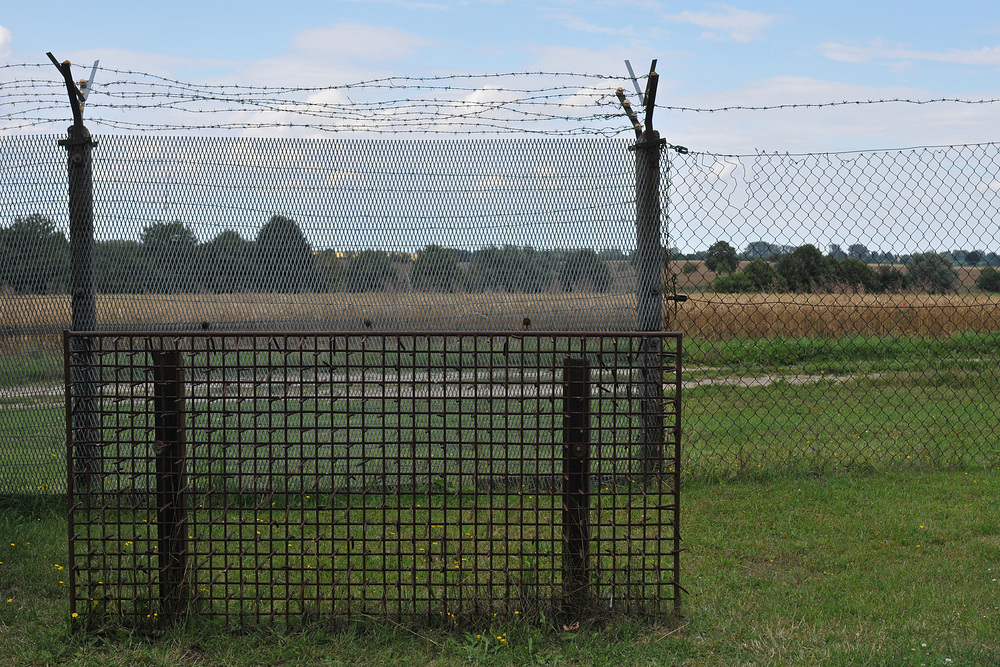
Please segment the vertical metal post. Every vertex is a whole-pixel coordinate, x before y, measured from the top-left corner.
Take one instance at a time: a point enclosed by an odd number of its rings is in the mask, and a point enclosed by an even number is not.
[[[563,377],[563,575],[564,610],[575,618],[587,607],[590,592],[589,552],[590,540],[590,387],[589,366],[586,359],[568,357],[564,360]]]
[[[75,461],[75,440],[72,391],[73,364],[69,331],[63,330],[64,379],[64,401],[66,418],[65,423],[66,432],[67,482],[68,556],[68,576],[70,596],[70,606],[69,611],[72,619],[78,619],[77,607],[76,564],[76,530],[75,521],[77,506],[74,469]],[[77,621],[71,620],[71,628],[76,629]],[[88,510],[90,497],[85,495]]]
[[[663,327],[662,288],[663,262],[663,249],[661,241],[660,168],[661,143],[658,132],[647,129],[634,147],[636,163],[636,222],[637,330],[641,332],[661,331]],[[662,408],[662,351],[660,338],[646,338],[641,341],[640,362],[642,377],[639,384],[639,393],[642,422],[642,464],[645,475],[655,473],[659,470],[664,439]]]
[[[636,231],[637,331],[660,331],[663,323],[662,290],[663,262],[663,247],[661,241],[660,168],[661,141],[657,131],[646,131],[634,146],[636,165]]]
[[[176,350],[152,351],[154,382],[154,442],[155,452],[157,525],[161,611],[168,620],[182,614],[186,605],[185,578],[187,548],[186,495],[187,487],[185,471],[186,459],[185,438],[184,377],[183,362],[180,352]]]
[[[92,174],[92,148],[94,144],[86,127],[73,125],[68,130],[68,139],[58,142],[68,150],[69,209],[70,217],[71,311],[71,331],[96,331],[96,303],[94,267],[94,228]],[[74,427],[76,436],[75,473],[82,488],[88,488],[103,472],[97,391],[98,383],[97,353],[94,339],[87,337],[73,337],[73,351],[83,363],[74,366]]]
[[[663,142],[652,126],[658,76],[651,67],[645,97],[645,126],[642,132],[636,122],[637,141],[632,149],[635,153],[636,167],[636,256],[637,330],[641,332],[662,331],[664,326],[662,296],[664,253],[661,241],[660,158]],[[642,340],[641,359],[642,377],[639,388],[642,420],[642,464],[644,474],[657,473],[663,456],[662,375],[662,344],[660,338]]]
[[[67,149],[70,229],[71,299],[72,314],[71,331],[96,331],[96,297],[94,267],[94,227],[92,150],[95,144],[82,120],[83,96],[72,79],[71,66],[68,60],[60,64],[50,52],[49,57],[64,77],[75,123],[68,128],[68,137],[58,143]],[[82,363],[73,366],[75,453],[75,473],[82,488],[87,488],[95,477],[99,479],[103,471],[97,395],[98,380],[97,355],[94,340],[74,336],[72,353],[79,355]]]

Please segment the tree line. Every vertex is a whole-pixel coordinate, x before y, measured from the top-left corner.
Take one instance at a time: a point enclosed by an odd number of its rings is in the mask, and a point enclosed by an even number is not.
[[[539,250],[528,246],[491,246],[472,251],[429,245],[414,254],[371,250],[344,253],[330,249],[314,251],[298,224],[288,217],[274,214],[251,241],[229,229],[202,243],[189,225],[179,221],[153,223],[144,228],[139,240],[97,240],[94,250],[96,287],[102,293],[358,292],[396,290],[439,292],[538,292],[555,291],[602,292],[612,289],[615,273],[611,266],[627,263],[632,257],[618,249]],[[956,266],[974,264],[982,268],[976,284],[983,291],[1000,292],[1000,256],[978,250],[902,255],[872,252],[860,244],[851,245],[846,252],[834,244],[826,255],[811,244],[791,248],[762,241],[750,242],[741,253],[726,241],[718,241],[704,252],[684,256],[674,248],[664,249],[664,262],[697,258],[718,275],[712,286],[718,292],[786,292],[861,291],[871,293],[909,290],[945,294],[961,286]],[[35,213],[0,228],[0,288],[17,293],[67,293],[70,281],[68,241],[52,220]]]
[[[829,253],[825,255],[813,245],[807,244],[791,249],[783,248],[776,254],[772,245],[761,242],[750,244],[741,256],[728,242],[720,241],[711,246],[703,256],[708,270],[721,274],[713,283],[714,290],[725,293],[786,291],[791,292],[823,292],[846,291],[873,293],[908,291],[921,291],[933,294],[946,294],[957,290],[962,285],[954,256],[961,251],[946,253],[927,252],[900,256],[885,254],[878,256],[869,252],[863,245],[851,245],[847,254],[837,245],[831,245]],[[1000,266],[1000,259],[993,253],[977,252],[960,254],[967,261],[974,259],[982,268],[976,282],[978,288],[987,292],[1000,292],[1000,273],[993,266]],[[765,247],[771,247],[767,255],[761,254]],[[753,257],[740,269],[741,261],[746,262],[748,257]]]
[[[232,293],[236,292],[295,293],[300,292],[413,290],[442,292],[471,291],[539,292],[556,290],[598,292],[610,290],[614,279],[609,257],[625,256],[616,250],[537,250],[529,246],[486,247],[474,252],[431,245],[414,254],[373,250],[343,253],[330,249],[314,251],[298,224],[288,217],[274,214],[251,241],[234,231],[225,230],[209,241],[201,243],[190,226],[180,221],[151,223],[143,230],[139,240],[97,240],[94,247],[95,280],[98,293]],[[67,293],[70,281],[69,241],[50,219],[35,213],[0,229],[0,288],[17,293]]]
[[[749,242],[742,250],[738,251],[725,241],[719,241],[707,250],[685,254],[674,248],[670,249],[670,256],[675,260],[708,260],[713,247],[723,246],[734,253],[737,261],[746,262],[759,259],[769,262],[775,262],[783,256],[791,254],[800,246],[780,244],[759,240]],[[914,255],[882,250],[871,250],[865,244],[856,243],[848,246],[846,251],[838,244],[830,244],[827,255],[839,261],[846,259],[858,259],[869,264],[907,264]],[[982,250],[967,250],[957,249],[943,254],[957,267],[1000,267],[1000,254]]]

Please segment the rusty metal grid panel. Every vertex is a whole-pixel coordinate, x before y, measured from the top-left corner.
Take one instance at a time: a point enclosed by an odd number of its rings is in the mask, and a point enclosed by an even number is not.
[[[162,624],[187,614],[220,617],[231,625],[276,624],[288,627],[365,615],[451,626],[474,625],[499,617],[569,619],[608,614],[666,615],[679,610],[681,347],[680,334],[453,332],[383,333],[299,333],[238,334],[99,334],[89,338],[98,348],[97,384],[80,382],[82,356],[66,334],[71,610],[78,626]],[[74,411],[89,404],[99,406],[99,429],[84,429]]]

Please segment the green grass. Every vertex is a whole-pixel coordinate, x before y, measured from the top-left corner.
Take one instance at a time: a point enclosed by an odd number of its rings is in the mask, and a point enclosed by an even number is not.
[[[1000,332],[979,332],[967,331],[940,338],[895,335],[881,336],[850,335],[841,337],[760,338],[738,337],[725,340],[707,340],[691,334],[684,338],[684,365],[689,368],[707,366],[716,368],[806,370],[815,367],[856,371],[875,366],[883,370],[896,370],[938,359],[1000,357]],[[62,347],[50,349],[37,346],[16,354],[3,354],[3,371],[0,375],[0,387],[15,387],[30,384],[62,384],[63,378]],[[349,358],[352,364],[359,365],[366,360],[378,364],[383,362],[370,351],[363,355],[359,352],[316,353],[302,352],[301,361],[307,365],[313,364],[317,356],[334,364],[342,364]],[[245,352],[240,355],[240,363],[259,363],[269,357],[267,352],[253,353]],[[425,361],[425,354],[407,356],[408,363]],[[483,362],[488,363],[488,353],[480,353]]]
[[[333,496],[236,494],[206,496],[188,510],[184,536],[190,569],[186,594],[194,611],[203,616],[231,615],[231,625],[241,630],[266,621],[274,627],[297,629],[318,613],[341,623],[365,615],[401,615],[428,627],[468,628],[499,620],[557,618],[561,613],[562,495],[529,491],[506,494],[342,494]],[[138,510],[129,499],[117,507],[118,498],[102,496],[92,511],[75,510],[74,542],[78,568],[75,575],[77,623],[92,630],[126,628],[156,630],[165,619],[155,596],[158,557],[155,510],[142,501]],[[590,519],[594,599],[602,615],[640,614],[673,608],[672,493],[649,486],[594,493]]]
[[[936,361],[959,359],[1000,357],[1000,332],[964,332],[941,338],[910,336],[847,336],[834,338],[812,337],[735,338],[722,341],[712,341],[691,337],[684,339],[684,364],[686,368],[705,366],[732,369],[776,369],[809,372],[823,368],[831,372],[868,372],[876,369],[885,372],[894,372]]]
[[[195,621],[154,636],[124,631],[97,636],[69,635],[66,578],[65,506],[55,499],[10,498],[0,501],[0,664],[211,664],[518,665],[525,664],[670,665],[995,665],[1000,657],[1000,471],[845,473],[823,476],[690,483],[684,490],[682,582],[691,593],[684,598],[684,619],[675,625],[623,620],[587,624],[572,630],[514,620],[481,623],[465,631],[407,629],[373,618],[335,628],[314,627],[288,635],[265,629],[235,635],[212,623]]]
[[[1000,460],[1000,443],[994,435],[996,423],[996,382],[991,372],[950,367],[936,368],[926,365],[922,370],[881,377],[842,378],[799,384],[778,381],[763,387],[725,386],[702,386],[685,391],[683,411],[684,439],[682,444],[686,476],[712,479],[761,474],[809,474],[820,472],[988,466]]]
[[[997,386],[997,334],[961,334],[941,341],[915,338],[865,339],[856,355],[840,341],[808,339],[795,344],[816,353],[781,366],[768,366],[761,361],[779,357],[781,340],[728,342],[730,365],[698,366],[687,357],[684,379],[688,382],[719,382],[685,388],[683,393],[684,467],[686,476],[710,479],[757,474],[796,474],[842,470],[882,470],[965,466],[973,469],[1000,460],[1000,443],[994,435]],[[255,420],[249,403],[227,442],[249,438],[266,443],[270,430],[296,447],[313,439],[349,444],[340,428],[352,425],[351,444],[364,432],[365,446],[396,438],[399,442],[440,441],[444,429],[462,430],[462,442],[475,442],[474,431],[488,430],[489,451],[478,452],[480,458],[496,456],[509,440],[518,443],[507,459],[534,452],[533,434],[538,435],[538,451],[550,446],[542,438],[550,424],[545,399],[513,406],[525,415],[505,417],[498,408],[465,401],[448,409],[463,412],[461,421],[439,419],[434,401],[404,405],[366,399],[362,418],[356,399],[335,404],[314,423],[292,422],[276,416],[267,428],[235,433]],[[0,448],[0,489],[11,493],[65,488],[64,455],[65,425],[60,397],[6,397],[0,426],[0,439],[16,446]],[[290,414],[305,407],[305,420],[317,406],[298,406],[288,400]],[[616,441],[634,436],[615,421]],[[688,354],[697,355],[700,343],[687,341]],[[766,386],[753,386],[752,379],[770,375]],[[742,357],[753,347],[765,350],[756,357]],[[414,410],[420,418],[406,416]],[[209,418],[220,420],[218,411]],[[875,353],[884,346],[882,358]]]

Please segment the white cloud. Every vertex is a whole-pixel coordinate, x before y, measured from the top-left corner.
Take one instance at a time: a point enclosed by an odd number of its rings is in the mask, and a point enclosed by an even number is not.
[[[942,51],[931,51],[910,49],[899,45],[889,45],[878,39],[866,45],[851,45],[834,42],[825,42],[819,45],[820,54],[832,60],[851,63],[863,63],[875,60],[905,61],[920,60],[967,65],[1000,66],[1000,46],[967,50],[953,49]]]
[[[434,40],[393,28],[358,25],[354,24],[341,24],[301,31],[293,36],[293,44],[297,50],[309,52],[362,57],[366,60],[390,61],[411,57],[420,48],[437,44]]]
[[[712,12],[697,12],[685,11],[678,14],[667,15],[666,19],[677,22],[688,23],[714,31],[703,33],[703,37],[717,39],[723,36],[738,42],[746,42],[763,38],[763,30],[776,22],[778,17],[757,12],[739,9],[730,5],[720,4],[712,6],[716,10]]]
[[[576,16],[565,14],[552,14],[547,17],[559,23],[564,27],[571,30],[595,34],[603,34],[621,36],[630,36],[635,34],[633,29],[629,28],[614,28],[592,24]]]
[[[0,62],[6,62],[6,61],[10,54],[10,49],[13,37],[11,31],[0,24]]]

